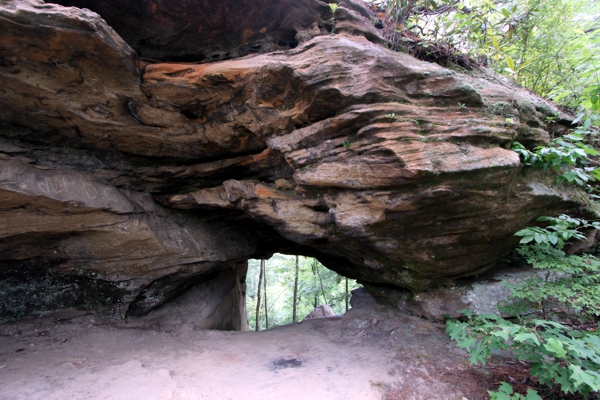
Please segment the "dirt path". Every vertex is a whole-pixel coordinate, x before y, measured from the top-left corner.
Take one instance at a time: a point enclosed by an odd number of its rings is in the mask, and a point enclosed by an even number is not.
[[[443,327],[417,318],[404,315],[380,314],[370,310],[351,310],[346,316],[314,320],[261,332],[238,332],[196,331],[187,326],[171,331],[126,328],[127,324],[96,320],[90,316],[59,323],[48,319],[1,326],[0,333],[0,399],[145,399],[428,399],[482,400],[487,397],[478,376],[467,363],[465,358],[443,333]]]

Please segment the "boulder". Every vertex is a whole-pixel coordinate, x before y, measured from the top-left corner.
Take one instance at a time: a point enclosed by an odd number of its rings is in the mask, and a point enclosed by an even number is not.
[[[58,309],[97,310],[116,316],[142,316],[200,284],[214,283],[218,293],[220,271],[231,269],[229,276],[242,276],[243,261],[280,252],[317,257],[325,266],[365,284],[373,294],[390,287],[420,292],[486,270],[517,243],[512,234],[544,215],[565,212],[581,213],[579,203],[543,173],[524,170],[517,154],[508,149],[515,140],[530,146],[550,140],[545,118],[551,115],[564,130],[571,118],[548,102],[507,83],[487,80],[484,69],[467,74],[387,50],[364,10],[356,1],[343,1],[332,22],[329,6],[317,0],[235,1],[210,2],[200,0],[84,1],[11,0],[0,3],[0,316],[6,319]],[[238,312],[234,322],[222,316],[202,326],[244,327],[245,314]],[[222,295],[239,305],[243,297]],[[240,309],[234,304],[219,310]]]
[[[511,297],[511,286],[517,285],[524,280],[542,272],[531,268],[519,268],[512,266],[504,266],[499,268],[495,268],[480,275],[456,280],[451,286],[442,286],[418,293],[413,293],[407,290],[376,287],[370,288],[372,293],[381,301],[392,305],[404,313],[421,317],[436,322],[443,322],[449,318],[458,318],[463,316],[463,310],[471,310],[474,315],[489,314],[501,315],[506,318],[515,316],[502,310],[500,306],[507,303]]]
[[[336,316],[336,315],[329,305],[325,304],[323,304],[313,309],[302,321],[319,318],[333,317]]]

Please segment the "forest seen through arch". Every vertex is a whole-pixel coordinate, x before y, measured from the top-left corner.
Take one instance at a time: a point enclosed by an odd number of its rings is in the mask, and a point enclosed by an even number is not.
[[[247,278],[247,307],[250,330],[261,330],[300,321],[316,307],[323,304],[329,305],[337,315],[343,314],[350,306],[351,291],[359,287],[355,280],[346,278],[325,267],[314,258],[280,254],[276,254],[271,258],[264,261],[264,272],[261,277],[261,260],[249,260],[249,266]],[[257,306],[259,295],[260,299],[257,325]],[[293,301],[296,287],[296,302]],[[298,268],[296,285],[296,264]],[[294,302],[296,305],[294,314]],[[260,291],[258,289],[260,280]]]

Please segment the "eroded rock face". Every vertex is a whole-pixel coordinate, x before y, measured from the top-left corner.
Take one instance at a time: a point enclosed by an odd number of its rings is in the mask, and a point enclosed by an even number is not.
[[[179,287],[180,294],[167,304],[148,313],[142,311],[141,316],[136,315],[137,308],[139,303],[132,305],[125,325],[120,326],[166,330],[173,330],[184,326],[196,330],[204,329],[245,331],[249,330],[246,310],[246,285],[247,261],[233,264],[212,272],[210,276],[196,276],[184,280],[188,290],[184,291]],[[146,292],[148,299],[152,296],[159,296],[165,291],[158,287],[159,290],[155,293]]]
[[[58,0],[51,3],[90,9],[101,15],[140,56],[164,61],[195,62],[212,62],[254,54],[294,48],[300,43],[315,36],[331,33],[333,27],[331,10],[326,3],[314,0],[222,0],[217,2],[208,0]],[[340,9],[335,16],[338,21],[335,27],[336,32],[348,31],[363,34],[373,40],[381,41],[372,23],[362,17],[369,14],[353,0],[344,0],[345,8]]]
[[[415,315],[435,322],[444,322],[449,318],[458,318],[464,315],[462,311],[467,309],[472,311],[474,315],[489,314],[501,314],[504,318],[515,317],[502,307],[508,304],[512,294],[511,286],[517,286],[525,280],[537,275],[542,275],[541,271],[530,268],[520,268],[504,266],[499,268],[498,267],[477,276],[456,280],[452,286],[436,287],[424,292],[416,293],[394,289],[390,290],[380,287],[370,287],[372,293],[381,301],[397,308],[407,314]],[[537,311],[531,309],[532,313]]]
[[[49,307],[62,306],[108,307],[110,313],[118,316],[143,314],[195,284],[202,281],[202,277],[235,260],[247,258],[256,252],[257,240],[247,231],[239,231],[243,223],[236,227],[217,221],[202,221],[190,212],[180,212],[167,209],[155,204],[149,194],[119,190],[113,186],[95,182],[90,176],[66,170],[57,170],[27,165],[21,160],[0,160],[0,198],[2,202],[2,225],[0,229],[0,252],[4,267],[0,273],[5,280],[1,312],[4,316],[43,310]],[[57,299],[54,291],[60,291]]]
[[[263,130],[269,152],[279,152],[291,170],[272,182],[231,179],[216,187],[158,198],[162,203],[181,208],[205,207],[237,209],[274,227],[284,238],[341,259],[350,259],[354,265],[330,263],[330,267],[363,281],[392,284],[420,290],[490,266],[515,243],[510,236],[522,226],[532,222],[543,208],[559,205],[564,196],[534,178],[523,178],[518,154],[504,148],[514,141],[544,142],[548,135],[540,126],[545,104],[529,96],[477,78],[463,76],[431,64],[422,63],[407,56],[393,54],[363,38],[322,36],[283,55],[267,55],[200,66],[157,64],[147,67],[143,86],[155,99],[167,102],[165,87],[178,86],[178,101],[190,103],[199,86],[217,74],[230,81],[231,88],[254,88],[243,100],[236,122],[248,120],[253,131]],[[256,88],[271,87],[280,81],[279,93],[265,93]],[[225,109],[234,114],[229,96]],[[326,64],[320,58],[324,52],[329,56]]]
[[[43,309],[103,307],[116,315],[142,315],[200,283],[229,281],[215,277],[229,267],[238,280],[244,260],[278,251],[315,256],[328,267],[373,287],[400,287],[418,291],[487,269],[515,244],[512,234],[542,215],[575,209],[577,205],[541,174],[523,171],[517,154],[507,149],[515,139],[530,146],[549,139],[544,117],[557,114],[562,123],[569,119],[552,105],[524,91],[454,71],[388,51],[358,4],[344,1],[332,23],[328,5],[309,0],[223,2],[183,1],[60,1],[64,5],[87,6],[100,13],[33,0],[11,0],[0,4],[0,273],[2,292],[0,312],[4,318]],[[230,36],[212,26],[226,14],[231,17],[222,28],[228,32],[232,24],[239,28]],[[244,327],[227,316],[206,326]],[[260,46],[260,53],[244,57],[243,47]],[[294,43],[279,40],[284,31],[294,32]],[[172,63],[179,55],[201,63]],[[168,62],[141,60],[139,54]]]

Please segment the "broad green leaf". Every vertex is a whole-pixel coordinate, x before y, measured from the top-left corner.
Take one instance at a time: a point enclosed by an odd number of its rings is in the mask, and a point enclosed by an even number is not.
[[[494,336],[500,337],[505,340],[507,341],[509,337],[509,330],[508,328],[504,328],[501,330],[492,332],[491,334]]]
[[[490,400],[511,400],[511,397],[505,393],[499,392],[496,393],[491,391],[487,391],[490,396]]]
[[[584,384],[588,385],[594,392],[600,390],[600,379],[598,379],[598,376],[591,373],[582,369],[581,366],[572,364],[568,367],[571,372],[570,379],[574,381],[575,386],[578,387]]]
[[[525,400],[543,400],[535,390],[529,389],[528,388],[526,398]]]
[[[505,57],[509,68],[511,69],[509,70],[515,71],[515,64],[513,60],[508,56]]]
[[[497,37],[492,37],[492,41],[494,46],[496,49],[497,51],[499,48],[499,43]]]
[[[562,99],[571,95],[572,93],[572,91],[566,90],[565,91],[556,96],[553,100],[556,102],[558,102]]]
[[[566,355],[566,351],[563,346],[563,343],[555,338],[549,338],[545,344],[544,345],[545,348],[549,351],[555,354],[559,358],[564,358]]]
[[[545,243],[546,241],[544,236],[538,233],[535,233],[534,236],[535,240],[538,244]]]
[[[512,395],[514,391],[511,385],[505,382],[501,382],[497,392],[488,391],[488,394],[490,394],[490,400],[510,400]]]
[[[522,238],[519,243],[522,244],[526,244],[531,242],[534,238],[534,236],[526,236]]]
[[[522,70],[528,66],[528,65],[532,64],[533,61],[529,60],[530,61],[527,61],[521,64],[517,70],[517,72],[521,71]]]
[[[540,343],[537,337],[534,333],[530,332],[522,332],[524,333],[519,333],[514,336],[514,341],[517,342],[525,342],[526,340],[530,340],[539,346],[541,344]]]
[[[580,141],[584,140],[584,139],[583,135],[577,134],[572,134],[568,135],[564,135],[563,138],[568,139],[574,141]]]
[[[568,375],[564,373],[561,373],[561,367],[555,364],[550,368],[554,368],[555,370],[551,372],[552,379],[548,379],[549,383],[553,380],[560,385],[563,391],[568,392],[569,392],[568,388],[571,386],[571,382]],[[548,369],[547,367],[546,365],[546,369]]]

